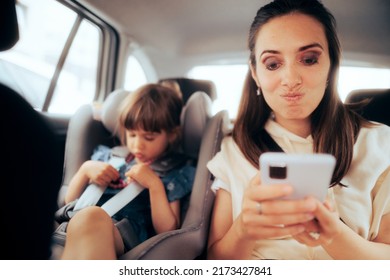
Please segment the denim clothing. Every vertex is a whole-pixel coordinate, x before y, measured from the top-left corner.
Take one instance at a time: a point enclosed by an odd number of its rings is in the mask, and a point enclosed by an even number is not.
[[[181,154],[175,154],[171,153],[151,164],[151,168],[159,176],[163,183],[169,203],[181,199],[190,194],[195,176],[195,167],[191,165],[189,159],[185,156]],[[115,221],[120,221],[124,218],[128,219],[131,225],[138,236],[141,243],[155,234],[151,217],[151,209],[148,189],[145,189],[134,199],[112,217]],[[103,145],[99,145],[95,150],[91,158],[93,160],[108,162],[112,155],[112,149]],[[127,162],[119,168],[120,178],[115,184],[122,184],[126,179],[125,173],[136,163],[133,157],[127,157]],[[108,187],[96,205],[100,206],[122,189],[116,188]]]

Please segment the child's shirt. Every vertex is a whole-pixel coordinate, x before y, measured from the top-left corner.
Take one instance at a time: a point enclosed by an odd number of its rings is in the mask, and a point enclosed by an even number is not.
[[[172,153],[151,164],[152,170],[159,176],[163,183],[167,196],[169,202],[182,199],[191,193],[195,175],[195,168],[186,156],[181,154]],[[112,217],[115,221],[120,221],[124,218],[128,219],[138,237],[141,243],[155,234],[151,217],[151,209],[148,189],[145,189],[136,197]],[[126,163],[118,169],[121,178],[111,184],[115,187],[107,187],[97,204],[99,206],[103,205],[106,201],[119,192],[126,183],[126,178],[125,174],[129,169],[137,163],[131,155],[126,157]],[[95,150],[91,158],[93,160],[108,162],[112,156],[112,148],[100,144]]]

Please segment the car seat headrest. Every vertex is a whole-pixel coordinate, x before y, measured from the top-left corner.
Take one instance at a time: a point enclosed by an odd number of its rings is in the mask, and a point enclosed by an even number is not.
[[[208,120],[212,116],[211,108],[212,102],[209,96],[203,92],[199,91],[192,94],[184,105],[181,117],[181,121],[183,140],[183,149],[184,153],[192,157],[197,158],[199,152],[202,136]],[[118,89],[111,93],[104,102],[101,111],[101,119],[102,123],[107,130],[119,138],[118,122],[119,116],[119,111],[121,103],[130,92],[122,89]]]
[[[120,107],[122,102],[125,98],[131,92],[121,89],[117,89],[110,94],[104,102],[101,111],[101,120],[105,128],[114,135],[119,136],[118,124]]]
[[[365,99],[371,100],[362,108],[357,111],[360,114],[365,118],[369,120],[378,122],[390,125],[390,113],[389,109],[390,101],[390,89],[358,89],[350,92],[345,101],[345,103],[354,103],[363,101]]]
[[[19,32],[16,11],[15,4],[15,0],[2,0],[0,3],[0,39],[1,37],[0,44],[0,51],[8,50],[14,46],[19,39]]]
[[[215,83],[210,80],[205,80],[186,78],[163,78],[165,79],[160,79],[159,82],[160,83],[164,81],[173,81],[177,82],[180,87],[181,91],[183,95],[183,102],[186,104],[187,101],[194,92],[200,91],[204,92],[210,97],[211,101],[214,101],[217,97]]]
[[[208,121],[212,114],[211,110],[212,106],[212,102],[209,96],[205,92],[199,91],[192,94],[189,98],[183,109],[181,119],[183,138],[183,147],[184,153],[194,158],[197,158],[200,150],[202,136]]]

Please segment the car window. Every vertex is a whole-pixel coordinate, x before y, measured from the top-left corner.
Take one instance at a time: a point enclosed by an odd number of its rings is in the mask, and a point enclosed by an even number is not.
[[[100,36],[99,30],[89,22],[80,18],[74,11],[56,1],[48,0],[21,0],[16,3],[20,38],[18,43],[11,50],[0,53],[0,81],[8,85],[27,99],[35,109],[54,113],[71,114],[82,104],[91,102],[95,96],[97,75],[98,51]],[[47,24],[53,22],[61,22],[61,24]]]
[[[383,68],[361,67],[340,67],[339,79],[339,83],[338,87],[341,99],[344,101],[349,93],[353,90],[359,89],[363,89],[390,88],[390,69]]]
[[[137,58],[133,55],[130,55],[127,60],[125,76],[124,84],[124,88],[131,91],[146,83],[147,82],[147,78],[144,70],[141,64]]]
[[[53,99],[48,110],[49,112],[70,114],[74,112],[80,105],[90,103],[94,98],[96,90],[96,85],[99,49],[99,30],[92,24],[88,21],[84,20],[81,24],[76,36],[73,42],[63,68],[59,77],[56,88],[53,95]]]
[[[221,110],[227,110],[231,119],[236,117],[243,87],[245,76],[248,70],[248,65],[239,65],[216,65],[198,66],[191,69],[188,74],[189,78],[211,80],[216,84],[217,98],[213,103],[212,109],[214,114]]]

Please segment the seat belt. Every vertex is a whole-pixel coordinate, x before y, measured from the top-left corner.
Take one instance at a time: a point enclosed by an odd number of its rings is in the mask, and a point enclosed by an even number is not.
[[[112,217],[115,214],[125,206],[131,201],[143,190],[144,190],[144,187],[135,182],[132,182],[124,188],[119,192],[107,201],[101,206],[102,209],[106,211],[108,215]]]
[[[265,143],[266,147],[270,150],[268,151],[279,152],[284,152],[283,150],[275,141],[269,134],[265,129],[262,129],[259,135],[263,143]],[[258,145],[260,148],[259,144]]]
[[[140,185],[135,182],[132,182],[128,185],[102,205],[101,208],[106,211],[109,216],[111,217],[136,197],[144,188]],[[103,187],[95,184],[90,184],[84,191],[77,201],[74,207],[73,211],[75,212],[89,206],[97,205],[96,204],[104,192],[107,186]],[[125,158],[122,157],[112,156],[108,162],[111,165],[118,170],[126,163]]]
[[[112,197],[101,206],[102,209],[106,211],[108,215],[112,217],[115,214],[136,197],[145,188],[135,182],[131,182],[124,188]],[[73,213],[88,206],[96,205],[102,195],[107,187],[108,186],[102,187],[95,184],[89,184],[77,201],[73,209]],[[153,170],[157,173],[163,173],[183,163],[187,158],[178,154],[173,155],[170,156],[153,163]],[[113,153],[108,163],[118,170],[124,165],[126,164],[126,156],[120,153],[120,149],[124,147],[118,147],[117,153]]]

